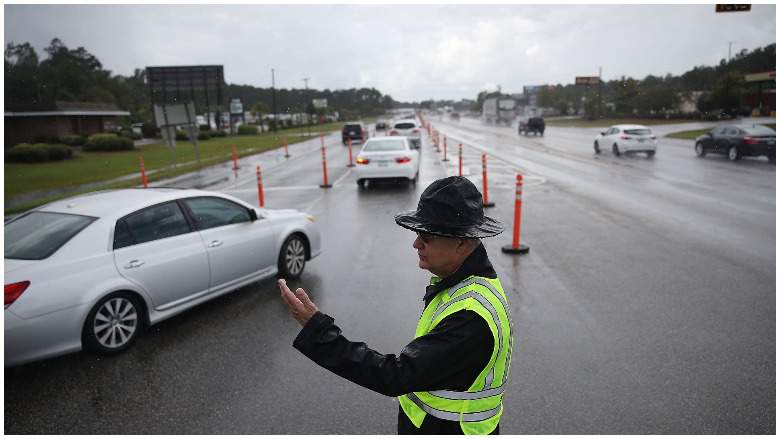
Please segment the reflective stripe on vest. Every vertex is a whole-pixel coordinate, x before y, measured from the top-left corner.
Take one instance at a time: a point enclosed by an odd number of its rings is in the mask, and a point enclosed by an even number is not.
[[[502,401],[511,358],[513,328],[509,317],[507,300],[499,291],[501,285],[495,286],[485,278],[470,277],[441,293],[437,300],[446,302],[437,304],[431,303],[436,309],[426,309],[420,319],[416,336],[421,336],[429,332],[438,322],[453,313],[465,309],[474,311],[487,322],[494,339],[494,351],[488,363],[476,378],[469,391],[440,390],[425,392],[415,392],[399,397],[402,409],[416,427],[420,427],[426,414],[443,420],[459,422],[465,434],[487,434],[494,430],[503,411]],[[488,291],[466,289],[475,284]],[[496,377],[496,369],[503,366],[503,373]],[[497,311],[499,304],[502,309]],[[453,294],[447,295],[450,290]]]
[[[461,415],[461,413],[444,411],[435,409],[423,403],[414,393],[406,395],[425,412],[439,419],[451,421],[476,422],[486,420],[496,415],[502,408],[500,405],[493,409],[487,411],[474,413],[465,413]]]

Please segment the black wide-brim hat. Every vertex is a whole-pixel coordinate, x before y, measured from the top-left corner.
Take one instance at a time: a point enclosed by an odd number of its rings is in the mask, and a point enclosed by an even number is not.
[[[484,215],[482,195],[470,180],[464,177],[458,176],[452,176],[435,181],[422,193],[416,210],[398,213],[395,217],[396,223],[402,227],[418,232],[448,237],[461,238],[481,238],[495,236],[503,232],[503,225],[498,221]]]

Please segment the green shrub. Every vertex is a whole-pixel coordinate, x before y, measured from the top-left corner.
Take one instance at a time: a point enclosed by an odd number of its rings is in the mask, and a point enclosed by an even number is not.
[[[245,125],[240,125],[238,128],[238,134],[241,135],[257,135],[258,133],[257,126]]]
[[[124,129],[118,134],[122,137],[128,138],[132,140],[139,140],[143,137],[141,135],[137,134],[131,130]]]
[[[210,130],[210,126],[206,124],[203,124],[199,125],[199,130],[202,131],[208,131]]]
[[[226,137],[227,135],[227,133],[221,130],[211,130],[213,131],[209,131],[208,133],[210,136],[211,137]]]
[[[187,141],[189,140],[189,136],[187,132],[177,130],[176,132],[176,136],[175,137],[177,141]]]
[[[76,134],[72,134],[68,135],[65,135],[60,138],[60,142],[67,145],[72,146],[77,146],[82,145],[86,142],[86,138],[84,136]]]
[[[60,144],[48,144],[38,143],[36,144],[19,144],[6,151],[5,157],[6,161],[13,162],[21,162],[30,163],[50,161],[63,160],[72,158],[72,150],[68,145]]]
[[[209,140],[211,137],[208,132],[199,132],[198,135],[198,140]]]
[[[86,151],[108,151],[131,150],[135,147],[132,140],[125,137],[118,136],[115,134],[108,134],[102,133],[100,134],[95,134],[89,137],[83,148]]]

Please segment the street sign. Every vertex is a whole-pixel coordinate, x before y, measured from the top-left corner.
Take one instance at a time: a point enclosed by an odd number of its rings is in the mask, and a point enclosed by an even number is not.
[[[745,82],[752,82],[771,81],[775,81],[775,71],[770,71],[766,72],[757,73],[749,74],[745,74]]]
[[[233,99],[231,99],[230,104],[230,113],[233,114],[243,114],[243,106],[241,100],[237,98]]]
[[[327,99],[312,99],[312,103],[314,108],[318,109],[327,108]]]
[[[716,13],[725,12],[746,12],[751,10],[751,4],[716,4]]]
[[[158,127],[162,127],[184,125],[189,125],[193,124],[195,117],[195,109],[193,101],[186,104],[164,105],[154,104],[154,110],[155,120]]]
[[[579,77],[575,77],[575,85],[598,85],[600,82],[600,77],[596,76],[577,76]]]

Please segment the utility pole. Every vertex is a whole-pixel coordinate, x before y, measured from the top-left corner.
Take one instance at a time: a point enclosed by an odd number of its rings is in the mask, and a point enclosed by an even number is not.
[[[307,77],[302,79],[303,80],[305,85],[303,113],[306,114],[307,126],[307,136],[311,135],[310,131],[310,127],[308,111],[307,107],[308,87],[308,81],[311,79]]]
[[[601,80],[602,74],[602,69],[600,65],[599,67],[599,74],[598,95],[598,104],[597,119],[601,119],[602,109],[602,78]]]
[[[731,61],[731,51],[732,45],[736,43],[736,41],[729,41],[728,43],[729,47],[728,54],[727,63]]]
[[[275,73],[272,67],[272,100],[273,122],[273,131],[276,132],[278,123],[277,118],[276,100],[275,81]]]

